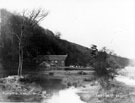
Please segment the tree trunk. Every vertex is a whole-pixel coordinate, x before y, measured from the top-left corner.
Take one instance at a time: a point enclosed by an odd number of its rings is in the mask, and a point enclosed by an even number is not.
[[[21,41],[19,44],[19,59],[18,72],[18,76],[22,76],[22,71],[23,59],[23,50],[21,45]]]
[[[23,58],[23,52],[22,41],[23,31],[23,27],[21,27],[21,34],[19,40],[19,59],[18,72],[18,76],[22,77],[20,76],[22,76],[22,72]]]

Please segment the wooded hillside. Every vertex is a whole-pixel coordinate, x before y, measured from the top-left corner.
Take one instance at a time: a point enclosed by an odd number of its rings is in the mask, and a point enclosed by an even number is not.
[[[63,55],[67,54],[68,56],[66,60],[66,65],[77,65],[86,66],[91,65],[92,60],[91,62],[92,57],[91,56],[91,49],[74,43],[69,42],[69,41],[58,38],[51,30],[45,29],[37,24],[33,29],[29,23],[30,22],[26,22],[25,24],[23,41],[24,61],[23,68],[31,68],[35,67],[36,64],[33,59],[39,55],[49,55],[47,54],[56,55]],[[1,62],[2,64],[5,69],[17,69],[18,61],[18,41],[16,36],[14,35],[16,34],[20,34],[20,30],[21,20],[24,18],[18,14],[14,14],[9,12],[6,10],[2,9],[1,12],[1,16],[2,20],[1,25],[1,37],[0,41],[1,47],[0,51],[1,55],[0,54]],[[128,65],[129,59],[120,57],[114,56],[117,61],[120,65],[124,67]]]

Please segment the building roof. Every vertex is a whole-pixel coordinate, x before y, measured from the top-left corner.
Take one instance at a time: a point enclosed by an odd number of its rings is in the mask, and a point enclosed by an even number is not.
[[[61,61],[66,59],[67,55],[41,55],[37,57],[38,59],[43,60],[61,60]]]

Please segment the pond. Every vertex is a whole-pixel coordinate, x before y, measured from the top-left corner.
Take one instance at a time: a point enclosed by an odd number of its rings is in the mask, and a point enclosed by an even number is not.
[[[32,90],[32,88],[36,88],[41,90],[38,91],[45,91],[48,96],[48,94],[51,95],[55,92],[59,92],[58,91],[63,89],[67,87],[62,83],[62,79],[58,78],[52,78],[52,76],[44,75],[42,75],[38,76],[40,75],[36,73],[31,75],[34,76],[31,79],[33,80],[20,81],[23,82],[24,85],[25,85],[27,86],[22,86],[21,88],[25,88],[25,89],[27,88],[28,90]],[[39,97],[35,95],[34,96],[32,95],[26,95],[28,94],[23,95],[19,93],[20,94],[9,94],[8,92],[7,96],[5,93],[8,91],[9,87],[8,88],[6,84],[6,86],[1,85],[3,86],[0,86],[0,89],[2,93],[0,93],[0,102],[33,102],[38,101],[38,102],[42,101],[42,99],[40,95],[39,96]],[[0,76],[5,77],[7,76],[7,74],[3,74]],[[14,92],[14,88],[12,91],[13,92]],[[5,90],[6,87],[7,90]],[[11,77],[13,76],[8,76]],[[10,91],[11,93],[11,90],[9,90]],[[32,74],[28,74],[30,75]],[[2,83],[4,83],[3,81]],[[4,90],[4,93],[3,91]]]
[[[70,96],[66,99],[70,98],[74,98],[70,95],[71,93],[74,97],[75,98],[79,100],[77,101],[82,101],[79,99],[80,97],[76,92],[76,88],[69,89],[73,86],[73,85],[79,87],[83,84],[85,84],[84,80],[88,80],[85,82],[89,82],[90,79],[86,79],[86,78],[90,78],[94,77],[92,75],[90,76],[91,73],[84,71],[86,72],[85,75],[82,75],[78,74],[78,70],[77,72],[74,71],[70,72],[61,71],[57,71],[56,70],[54,75],[51,73],[54,72],[54,71],[48,72],[42,72],[38,73],[34,72],[28,73],[27,71],[27,79],[22,79],[21,82],[25,84],[22,85],[26,85],[21,87],[23,90],[23,88],[28,89],[25,91],[30,91],[34,88],[36,88],[35,92],[36,91],[37,92],[38,90],[46,93],[46,97],[45,98],[41,98],[41,95],[26,95],[20,94],[14,95],[14,94],[6,96],[7,95],[0,94],[1,98],[0,97],[0,102],[34,102],[40,102],[44,101],[43,103],[47,103],[45,101],[48,99],[49,98],[54,98],[52,99],[60,98],[64,98],[62,97],[68,95]],[[11,73],[2,73],[0,76],[2,78],[7,77],[13,76],[17,74],[13,72]],[[12,81],[10,84],[12,85]]]

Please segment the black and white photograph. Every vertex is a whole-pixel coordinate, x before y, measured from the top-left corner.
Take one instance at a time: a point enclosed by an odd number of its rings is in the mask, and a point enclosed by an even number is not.
[[[135,32],[135,0],[0,0],[0,103],[135,103]]]

